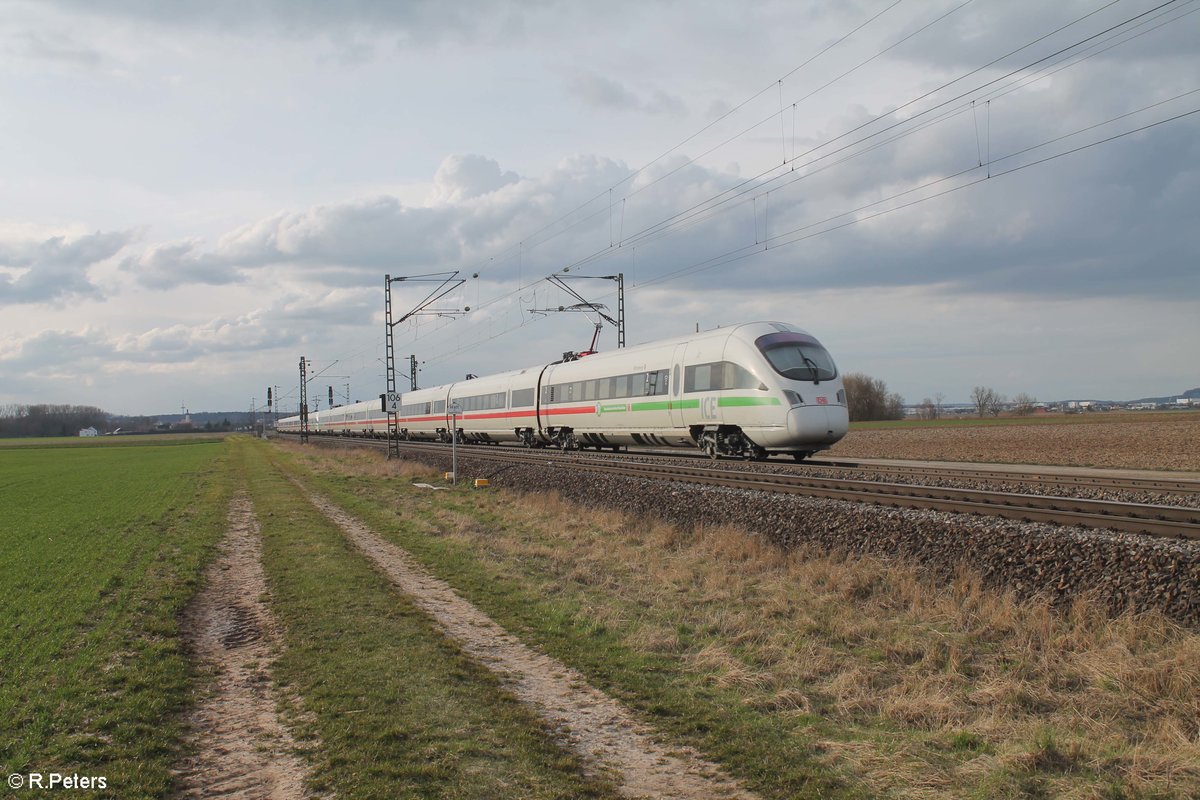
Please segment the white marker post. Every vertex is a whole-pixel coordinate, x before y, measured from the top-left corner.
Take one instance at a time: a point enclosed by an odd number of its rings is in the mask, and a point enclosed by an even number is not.
[[[452,485],[456,485],[457,479],[457,457],[456,453],[457,439],[457,417],[462,411],[461,405],[456,402],[449,404],[448,410],[451,415],[452,424],[451,427],[452,451],[452,468],[451,475]]]

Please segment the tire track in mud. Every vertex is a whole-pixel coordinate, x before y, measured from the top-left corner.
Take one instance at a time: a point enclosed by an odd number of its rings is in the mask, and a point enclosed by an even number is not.
[[[287,800],[309,797],[304,788],[307,769],[295,753],[297,745],[279,718],[268,672],[278,640],[276,625],[261,598],[266,594],[259,527],[249,498],[237,495],[230,504],[227,533],[219,548],[219,555],[206,572],[205,585],[183,614],[182,627],[186,648],[203,670],[213,673],[213,684],[187,717],[186,741],[192,753],[177,766],[178,798],[223,798]]]
[[[343,531],[344,535],[388,576],[396,587],[410,597],[469,656],[499,675],[509,689],[549,724],[563,744],[575,750],[591,768],[613,777],[621,794],[632,797],[702,800],[709,798],[736,798],[752,800],[757,797],[690,747],[665,747],[654,741],[652,728],[638,721],[626,707],[588,684],[583,674],[523,644],[476,607],[457,595],[449,584],[429,574],[403,549],[382,539],[354,517],[298,481],[293,481],[317,508]]]

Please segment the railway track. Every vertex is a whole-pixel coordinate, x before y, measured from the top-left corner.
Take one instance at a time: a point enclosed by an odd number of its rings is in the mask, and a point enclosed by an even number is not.
[[[1173,506],[922,485],[780,473],[748,472],[704,460],[705,466],[647,462],[612,456],[479,445],[459,445],[462,456],[491,462],[526,463],[658,480],[857,501],[892,507],[918,508],[1029,521],[1109,529],[1169,538],[1200,539],[1200,510]],[[890,473],[912,477],[946,477],[1026,483],[1180,492],[1200,492],[1200,482],[1183,480],[1091,478],[1080,476],[979,469],[895,467],[820,460],[812,466]],[[444,444],[403,442],[400,448],[413,452],[445,451]],[[318,441],[331,441],[383,448],[384,441],[314,437]]]
[[[1200,495],[1200,481],[1192,479],[1155,477],[1140,478],[1124,478],[1101,475],[1061,474],[1050,472],[1023,471],[995,467],[942,467],[936,466],[920,467],[817,458],[805,462],[805,466],[903,476],[935,477],[972,480],[987,480],[1053,486],[1068,488],[1095,488],[1134,491],[1150,491]]]

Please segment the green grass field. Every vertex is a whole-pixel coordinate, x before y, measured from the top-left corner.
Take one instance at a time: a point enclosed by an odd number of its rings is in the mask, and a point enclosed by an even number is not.
[[[0,438],[0,450],[21,448],[40,449],[74,448],[79,447],[98,447],[105,448],[131,446],[136,447],[191,444],[219,442],[230,434],[201,432],[203,433],[163,434],[84,437],[46,437]]]
[[[178,643],[177,616],[196,586],[203,565],[223,531],[230,485],[225,446],[215,441],[195,441],[184,447],[143,440],[67,448],[17,447],[0,449],[0,663],[0,772],[38,772],[106,776],[109,789],[103,796],[138,797],[162,795],[168,788],[178,740],[178,714],[188,697],[191,669]]]
[[[240,439],[234,446],[239,472],[245,477],[262,526],[264,567],[270,590],[270,606],[285,631],[284,648],[274,670],[275,678],[301,699],[307,714],[293,721],[303,738],[322,743],[310,753],[318,790],[346,798],[548,798],[614,798],[608,783],[584,777],[578,757],[555,744],[542,722],[512,696],[486,668],[466,658],[405,595],[400,594],[284,476],[278,452],[262,444]]]

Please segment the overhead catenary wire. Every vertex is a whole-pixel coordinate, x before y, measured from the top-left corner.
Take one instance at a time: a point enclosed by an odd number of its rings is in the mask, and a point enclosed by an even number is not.
[[[517,287],[513,290],[475,307],[479,310],[509,298],[544,280],[541,275],[527,283],[524,279],[524,259],[526,251],[604,213],[603,209],[587,216],[538,243],[534,239],[611,192],[631,180],[740,110],[815,61],[844,43],[856,34],[901,4],[904,0],[895,0],[828,44],[774,81],[748,97],[699,129],[627,175],[621,180],[564,214],[547,223],[510,246],[467,269],[480,271],[515,254],[518,274]],[[432,325],[434,333],[450,323],[439,320]],[[624,223],[625,202],[628,197],[622,197],[622,236]],[[407,343],[412,344],[427,337],[419,335]]]
[[[922,203],[930,201],[973,186],[1042,164],[1200,113],[1200,107],[1055,154],[997,172],[992,172],[928,196],[916,199],[814,232],[795,235],[821,224],[854,214],[914,192],[926,189],[976,171],[980,167],[972,167],[903,191],[885,198],[807,225],[796,228],[772,237],[778,247],[792,244],[857,224]],[[669,281],[682,275],[700,272],[755,255],[761,250],[747,246],[730,251],[678,269],[643,283],[644,286]],[[1110,122],[1110,120],[1011,153],[991,161],[993,165]],[[1196,89],[1185,94],[1189,95],[1200,91]],[[1127,117],[1135,111],[1114,119]]]
[[[532,238],[546,231],[606,195],[610,195],[613,189],[627,182],[670,154],[770,90],[774,86],[782,87],[783,81],[837,46],[899,4],[897,0],[818,52],[773,83],[768,85],[692,135],[663,153],[606,190],[602,191],[564,215],[557,218],[517,243],[518,256],[522,257],[525,251],[540,243],[531,242]],[[966,0],[895,42],[845,72],[805,95],[805,99],[830,86],[864,65],[918,35],[974,1]],[[771,113],[766,119],[755,124],[695,157],[686,159],[684,163],[625,196],[624,201],[656,184],[690,164],[748,133],[776,115]],[[478,311],[508,299],[543,279],[539,277],[527,283],[519,279],[516,288],[491,300],[482,302],[477,307]],[[559,235],[575,227],[608,213],[611,221],[611,205],[606,208],[599,209],[569,225],[554,235]],[[1092,12],[1057,30],[1062,30],[1097,12]],[[493,263],[498,256],[491,256],[485,264]],[[1108,6],[1120,1],[1112,0]],[[610,248],[614,246],[610,235]],[[1028,45],[1012,52],[1018,52]],[[787,160],[785,152],[785,165]]]
[[[980,166],[970,167],[818,221],[779,233],[768,240],[768,249],[775,249],[836,231],[920,204],[934,200],[973,186],[1037,166],[1144,131],[1198,114],[1198,108],[1184,112],[1029,162],[996,172],[992,171],[961,184],[887,208],[812,231],[812,229],[924,190],[937,186],[979,170]],[[765,251],[759,243],[733,249],[640,282],[643,287],[665,283],[687,274],[697,273],[753,257]],[[1175,96],[1047,140],[991,160],[988,167],[1128,117],[1198,93],[1200,89],[1194,89]],[[430,359],[431,364],[465,352],[481,343],[468,346],[459,346],[450,351],[437,354]],[[496,335],[511,333],[515,328]]]
[[[622,244],[645,244],[661,237],[657,234],[680,228],[681,224],[698,215],[703,214],[740,196],[750,191],[767,191],[772,182],[781,181],[789,183],[805,179],[824,169],[815,171],[810,170],[797,176],[790,172],[777,174],[764,183],[760,182],[766,176],[777,171],[777,167],[772,167],[740,182],[722,192],[705,199],[684,210],[657,222],[627,237]],[[891,131],[920,119],[933,111],[944,108],[948,103],[974,94],[974,90],[960,94],[956,97],[883,129],[867,135],[831,152],[813,159],[800,166],[808,168],[832,156],[846,151],[857,145],[862,144],[880,135]],[[1024,72],[1030,67],[1038,64],[1052,57],[1075,49],[1079,44],[1121,28],[1148,13],[1153,13],[1153,10],[1132,17],[1121,23],[1060,50],[1050,56],[1040,58],[1028,65],[1012,70],[1005,75],[983,84],[983,88]],[[603,258],[608,255],[607,251],[602,249],[576,260],[568,265],[572,269],[583,266],[593,261]],[[931,120],[932,125],[961,113],[964,109],[952,109]],[[1091,57],[1149,32],[1147,30],[1089,55]],[[880,144],[891,143],[908,134],[924,128],[924,124],[920,124],[912,131],[900,134],[884,141]],[[830,142],[845,137],[843,134],[811,149],[797,158],[816,152]],[[877,146],[873,146],[833,163],[836,165],[875,149]],[[990,152],[990,106],[988,106],[988,148]],[[1171,0],[1171,2],[1160,5],[1159,9],[1170,5],[1177,0]],[[943,88],[956,82],[961,79],[956,79],[943,85]],[[1195,1],[1185,0],[1184,6]],[[876,121],[883,118],[883,114],[874,120]],[[1035,42],[1046,37],[1038,37]],[[1011,52],[1019,52],[1023,47]],[[1021,84],[1026,85],[1034,79]],[[732,193],[732,197],[723,197]],[[923,97],[928,96],[932,93],[926,93]],[[911,105],[915,100],[905,104]],[[1185,13],[1191,14],[1194,9]],[[1090,15],[1084,15],[1080,20]],[[974,74],[977,70],[967,74]],[[856,130],[864,127],[860,125]],[[986,93],[983,97],[990,96]],[[1009,91],[1015,90],[1009,87]]]
[[[894,1],[793,68],[776,80],[765,86],[682,140],[671,146],[652,159],[628,174],[618,182],[603,190],[564,214],[554,219],[520,239],[517,245],[513,245],[474,265],[469,269],[479,270],[498,259],[503,260],[505,256],[515,249],[519,251],[533,245],[536,237],[605,196],[609,192],[629,182],[648,169],[717,125],[824,55],[841,45],[857,33],[902,3],[903,0]]]
[[[1077,23],[1082,20],[1087,18],[1115,4],[1115,1],[1102,6],[1094,11],[1088,13],[1068,24],[1060,27],[1049,33],[1037,38],[1030,43],[1014,50],[1003,56],[988,63],[981,67],[975,69],[963,76],[951,81],[939,88],[944,88],[984,69],[996,63],[1013,54],[1025,49],[1031,45],[1044,40],[1049,37]],[[1092,41],[1115,30],[1131,23],[1131,20],[1135,20],[1146,17],[1146,15],[1153,14],[1177,4],[1178,0],[1170,0],[1172,1],[1163,3],[1147,11],[1130,18],[1130,19],[1084,39],[1083,42]],[[652,241],[652,239],[647,239],[645,230],[633,234],[629,237],[624,236],[624,203],[629,197],[622,198],[622,218],[620,235],[615,237],[610,234],[610,241],[614,241],[619,245],[623,244],[629,246],[638,242]],[[516,290],[505,295],[489,300],[484,301],[479,304],[481,308],[501,301],[515,293],[526,291],[529,287],[539,282],[542,278],[538,278],[528,283],[524,283],[519,271],[519,278],[518,283],[520,284]],[[792,157],[793,165],[796,160],[821,149],[853,132],[862,128],[871,123],[869,122],[853,130],[831,140],[825,142],[810,150],[806,153],[795,154],[793,145]],[[709,128],[719,120],[718,119],[703,129],[674,147],[667,151],[661,156],[643,167],[639,172],[647,168],[675,150],[692,140],[701,133]],[[438,321],[440,322],[419,333],[416,338],[419,339],[425,339],[429,336],[433,335],[445,328],[445,325],[451,324],[447,321]],[[1033,63],[1037,64],[1054,58],[1062,54],[1077,48],[1081,45],[1079,41],[1066,48],[1063,48]],[[529,246],[529,242],[522,240],[517,247],[519,270],[523,269],[524,252]],[[554,221],[543,227],[540,231],[544,231],[565,219],[580,209],[585,208],[587,204],[585,203],[566,215],[558,218]],[[1014,91],[1034,79],[1024,75],[1020,80],[1024,82],[1018,85],[1014,83],[1008,84],[1005,88],[1008,90],[1004,93]],[[861,140],[850,145],[861,144],[871,138],[879,136],[881,133],[885,133],[897,127],[900,123],[898,124],[874,133],[869,137],[865,137]],[[922,129],[925,125],[930,124],[927,120],[914,125],[910,121],[916,117],[904,121],[904,123],[917,130]],[[957,114],[962,113],[963,109],[951,109],[947,111],[943,110],[944,116],[940,119],[944,119]],[[934,90],[934,92],[923,95],[910,101],[900,108],[906,107],[934,93],[939,90]],[[987,119],[987,130],[988,148],[990,151],[990,113],[985,115]],[[902,136],[908,134],[902,133],[897,133],[882,143],[885,144],[894,141]],[[1018,70],[1015,70],[996,80],[1002,80],[1015,74],[1029,67],[1024,67]],[[645,285],[661,282],[661,277],[654,277],[645,282]],[[727,193],[730,190],[726,190],[726,192],[716,195],[707,202],[711,203],[715,200],[719,199],[722,195]],[[857,154],[852,154],[832,163],[834,164],[843,163],[848,157],[853,157]],[[1063,56],[1064,60],[1072,58],[1078,58],[1082,61],[1083,56],[1068,55]],[[772,86],[776,86],[780,85],[778,81],[766,87],[761,91],[768,91]],[[969,92],[964,95],[961,95],[957,98],[952,98],[946,103],[952,103],[955,99],[959,99],[973,92]],[[928,109],[921,114],[926,114],[933,110],[941,108],[941,106],[936,106],[932,109]],[[1056,69],[1055,72],[1073,65],[1074,64],[1067,64]],[[1104,48],[1106,50],[1116,46],[1123,42],[1117,42],[1116,44],[1112,44]],[[666,220],[677,226],[680,224],[672,219]],[[896,3],[879,13],[881,14],[894,7]],[[611,205],[607,211],[610,215],[610,226],[612,212]],[[828,153],[820,158],[825,159],[834,154]],[[996,81],[992,81],[983,85],[985,87],[990,86]],[[759,95],[755,95],[743,103],[743,105]],[[816,160],[803,166],[810,167]],[[881,116],[871,121],[878,121],[883,118]],[[606,192],[611,194],[612,188],[610,187]],[[619,186],[625,182],[623,181],[613,186]],[[727,113],[732,113],[737,109],[735,108]],[[1077,135],[1078,131],[1068,135]],[[842,151],[846,148],[839,148],[838,152]],[[868,151],[862,149],[859,154]],[[638,173],[634,173],[628,178],[631,178]],[[1149,31],[1145,31],[1138,35],[1142,35]],[[1185,5],[1192,0],[1190,0],[1182,4]],[[587,263],[587,260],[585,260],[579,263]],[[979,91],[978,87],[972,91]],[[644,238],[638,240],[639,235]],[[771,241],[777,237],[770,237]],[[756,190],[762,187],[754,187]],[[882,146],[881,144],[871,146]],[[1192,13],[1191,10],[1185,13]],[[878,17],[877,14],[872,20]],[[603,191],[599,197],[605,193]],[[757,93],[761,96],[762,92]],[[549,241],[548,238],[543,241]],[[988,161],[992,161],[989,157]],[[604,213],[603,209],[600,213]],[[1078,64],[1078,61],[1073,62]],[[946,105],[943,102],[942,106]],[[1166,24],[1165,22],[1160,24]]]

